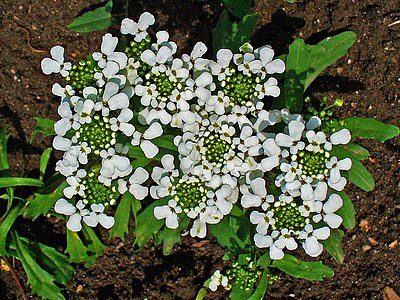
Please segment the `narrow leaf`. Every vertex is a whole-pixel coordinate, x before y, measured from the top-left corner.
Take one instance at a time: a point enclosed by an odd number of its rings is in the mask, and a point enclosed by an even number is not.
[[[264,299],[264,295],[265,295],[268,284],[269,278],[269,273],[268,269],[264,269],[262,276],[254,293],[247,299],[250,300],[260,300]]]
[[[399,127],[390,124],[386,124],[377,120],[370,118],[353,117],[345,119],[345,123],[344,127],[350,130],[353,136],[356,136],[370,139],[374,139],[379,141],[384,142],[389,139],[393,138],[399,135],[400,131],[399,132]]]
[[[369,151],[360,145],[355,143],[348,143],[350,144],[342,145],[341,146],[341,147],[353,155],[356,159],[361,160],[363,160],[368,159],[369,155]]]
[[[10,187],[23,186],[40,186],[44,183],[40,180],[31,178],[15,177],[1,177],[0,180],[0,188]]]
[[[296,278],[301,278],[316,281],[320,281],[326,278],[332,277],[334,274],[333,270],[329,267],[325,265],[320,261],[316,262],[306,262],[299,259],[289,254],[285,254],[284,258],[280,260],[274,260],[270,267],[275,267],[288,274]]]
[[[346,193],[342,191],[343,192],[335,192],[341,197],[343,201],[343,205],[342,206],[337,212],[338,215],[342,217],[343,221],[343,226],[347,229],[352,229],[355,227],[356,223],[355,214],[355,210],[353,206],[352,202]]]
[[[0,256],[6,257],[7,255],[7,236],[12,226],[16,220],[20,213],[22,207],[16,206],[15,207],[8,211],[7,215],[6,216],[0,225]]]
[[[88,266],[93,266],[96,260],[96,256],[92,255],[89,255],[88,251],[89,251],[88,247],[86,247],[80,238],[78,234],[78,233],[67,230],[67,244],[66,253],[68,253],[70,257],[69,256],[69,261],[72,263],[79,263],[84,262]]]
[[[85,237],[88,250],[96,255],[96,257],[103,255],[104,251],[107,247],[107,246],[102,243],[98,236],[91,227],[90,227],[85,224],[83,224],[82,229],[83,234]]]
[[[327,240],[322,240],[320,241],[321,243],[324,247],[331,255],[335,260],[339,264],[343,263],[344,258],[344,254],[343,249],[341,245],[341,240],[344,235],[343,231],[339,229],[335,229],[337,230],[331,230],[331,234]]]
[[[39,179],[42,180],[46,170],[48,163],[51,154],[53,149],[51,148],[47,148],[43,153],[41,157],[40,164],[40,175]]]
[[[269,257],[269,252],[265,252],[258,260],[257,262],[257,266],[262,267],[260,268],[265,268],[269,266],[271,262],[270,255]]]
[[[112,19],[111,12],[113,4],[112,0],[109,0],[106,5],[93,10],[83,14],[83,15],[79,16],[72,21],[67,27],[69,29],[76,32],[89,32],[103,30],[111,26],[112,24]]]
[[[128,192],[126,192],[122,197],[122,198],[118,206],[114,215],[115,222],[114,226],[110,229],[109,238],[110,239],[114,237],[118,237],[122,239],[124,241],[125,237],[124,237],[127,232],[128,234],[128,226],[130,215],[132,203],[134,199],[134,197]]]
[[[356,39],[356,34],[351,31],[347,31],[325,39],[317,44],[318,47],[322,47],[324,51],[323,55],[317,54],[312,54],[316,59],[312,65],[309,66],[313,67],[308,72],[304,90],[306,90],[309,86],[321,72],[340,58],[345,55],[346,55],[350,47],[355,43]]]
[[[9,166],[7,152],[7,145],[8,139],[10,135],[8,134],[7,133],[5,129],[3,128],[0,132],[0,171],[4,171],[9,170]],[[10,175],[3,172],[1,174],[4,176],[8,176]]]

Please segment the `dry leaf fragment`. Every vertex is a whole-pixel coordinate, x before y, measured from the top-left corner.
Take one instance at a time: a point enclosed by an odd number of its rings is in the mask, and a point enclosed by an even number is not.
[[[393,241],[393,242],[389,244],[389,248],[392,249],[394,249],[397,245],[398,247],[398,240],[397,240]]]
[[[372,247],[371,246],[371,245],[366,244],[362,246],[362,251],[365,252],[369,251]]]
[[[11,270],[10,269],[9,267],[4,260],[0,259],[0,270],[3,270],[7,272]]]
[[[359,226],[367,232],[370,230],[369,223],[367,220],[363,219],[362,221],[361,219]]]
[[[371,245],[375,246],[379,244],[380,243],[373,238],[372,237],[368,237],[369,242],[370,240]]]
[[[400,300],[400,297],[395,293],[393,289],[392,289],[388,286],[386,286],[383,290],[382,294],[382,298],[385,300]]]
[[[77,290],[76,288],[76,293],[79,293],[83,291],[83,285],[78,285]]]

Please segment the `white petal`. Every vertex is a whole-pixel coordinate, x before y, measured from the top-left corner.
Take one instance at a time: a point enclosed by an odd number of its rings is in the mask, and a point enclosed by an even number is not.
[[[51,48],[50,53],[53,59],[57,61],[59,64],[63,64],[64,60],[64,48],[60,46],[55,46]]]
[[[106,228],[107,229],[111,228],[115,223],[114,217],[105,215],[106,214],[99,214],[97,217],[98,221],[102,227]]]
[[[332,134],[330,138],[332,144],[336,145],[341,144],[345,144],[349,143],[351,139],[351,135],[349,130],[345,128],[341,130]]]
[[[158,123],[154,123],[144,132],[143,137],[148,140],[155,139],[153,138],[159,137],[163,134],[163,130],[161,125]]]
[[[140,145],[140,147],[144,153],[147,158],[151,158],[155,157],[158,153],[159,151],[158,147],[151,142],[147,140],[144,140]]]
[[[48,75],[52,73],[59,73],[60,71],[60,64],[56,61],[52,59],[48,58],[44,58],[41,62],[41,68],[44,74]]]
[[[132,184],[129,189],[129,192],[138,200],[143,200],[148,194],[148,188],[146,187],[144,187],[138,184]]]
[[[313,236],[314,236],[319,240],[326,240],[330,235],[330,229],[327,227],[324,227],[316,229],[313,232]]]
[[[109,55],[114,51],[116,46],[117,46],[118,40],[118,38],[117,37],[113,37],[109,32],[102,37],[101,52],[107,55]]]
[[[144,182],[149,178],[149,174],[144,168],[140,167],[138,167],[133,174],[130,179],[130,183],[133,183],[140,184]]]
[[[154,214],[155,218],[159,220],[162,219],[166,218],[167,216],[171,214],[171,211],[169,206],[167,205],[163,205],[165,206],[158,206],[154,208]]]
[[[63,198],[62,198],[58,200],[57,201],[54,208],[57,213],[60,213],[65,215],[69,215],[69,216],[75,213],[76,211],[76,207]]]
[[[322,253],[323,247],[314,236],[310,236],[312,237],[307,238],[303,244],[303,247],[306,253],[312,257],[316,257],[320,255]]]
[[[284,251],[283,253],[282,249],[277,248],[273,243],[270,248],[270,258],[275,260],[279,260],[283,258],[284,256]]]
[[[92,227],[96,227],[98,223],[98,221],[96,213],[92,212],[90,214],[83,217],[83,221],[89,226]]]
[[[267,235],[262,235],[257,233],[254,235],[254,239],[255,245],[259,248],[265,248],[269,247],[273,244],[273,240],[271,236]]]
[[[330,227],[334,229],[339,227],[343,220],[339,215],[333,214],[326,214],[323,219],[329,226]]]
[[[330,214],[336,211],[342,207],[343,203],[343,202],[342,198],[338,195],[336,194],[332,194],[329,198],[327,202],[323,205],[323,209],[326,213]]]
[[[76,213],[77,214],[73,214],[69,219],[66,225],[68,229],[74,232],[77,232],[81,230],[82,229],[81,220],[82,219],[81,215]]]

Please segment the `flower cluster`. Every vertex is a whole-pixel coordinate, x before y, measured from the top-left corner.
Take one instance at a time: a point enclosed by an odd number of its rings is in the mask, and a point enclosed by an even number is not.
[[[81,221],[90,226],[101,225],[107,229],[114,225],[114,219],[104,211],[116,203],[122,194],[129,192],[139,201],[150,195],[153,200],[161,199],[164,203],[154,207],[154,218],[165,221],[166,228],[179,229],[183,219],[190,219],[190,236],[204,238],[207,233],[207,224],[217,224],[236,207],[250,211],[249,220],[255,227],[254,243],[259,248],[268,248],[271,259],[282,259],[285,249],[294,250],[301,244],[308,255],[315,257],[321,253],[322,245],[319,241],[329,238],[330,230],[340,226],[342,219],[336,213],[344,203],[337,191],[342,191],[347,181],[342,173],[351,168],[351,159],[340,160],[331,153],[334,146],[348,143],[351,138],[349,130],[343,129],[330,135],[323,131],[320,118],[314,116],[305,120],[300,114],[290,114],[287,110],[270,110],[272,98],[280,96],[278,81],[273,75],[285,72],[284,61],[274,58],[274,51],[269,45],[254,49],[250,44],[244,44],[236,54],[227,49],[219,49],[215,61],[205,57],[207,47],[201,42],[196,44],[190,54],[177,55],[177,46],[166,31],[158,31],[153,38],[146,30],[156,21],[150,13],[143,13],[138,22],[128,19],[122,20],[121,31],[128,41],[123,51],[117,51],[119,39],[108,33],[103,36],[101,50],[78,64],[64,62],[64,49],[58,45],[51,49],[51,58],[42,59],[42,67],[44,74],[59,73],[67,80],[67,85],[54,84],[53,93],[61,98],[59,109],[60,120],[55,123],[54,148],[65,153],[56,168],[66,179],[68,185],[64,190],[64,198],[57,200],[55,211],[69,216],[67,227],[73,231],[81,231]],[[212,290],[220,284],[227,286],[227,279],[218,273],[213,275]],[[140,157],[144,163],[137,163]]]

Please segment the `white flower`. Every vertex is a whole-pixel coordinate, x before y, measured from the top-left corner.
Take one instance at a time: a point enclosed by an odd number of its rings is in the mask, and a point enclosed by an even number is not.
[[[164,64],[169,60],[172,58],[172,51],[167,46],[163,46],[155,53],[151,50],[145,50],[141,55],[141,60],[151,66],[152,66],[152,68],[151,72],[154,74],[162,73],[166,71],[166,67]]]
[[[116,118],[114,117],[110,119],[110,121],[111,127],[110,125],[111,130],[115,131],[119,130],[123,132],[126,136],[131,136],[135,130],[135,129],[134,125],[130,124],[129,122],[133,117],[133,113],[129,108],[125,108],[123,109],[122,109],[118,117]]]
[[[104,213],[104,209],[105,209],[104,205],[100,203],[101,204],[92,204],[91,206],[91,210],[92,210],[89,214],[89,215],[84,216],[83,219],[86,224],[91,227],[95,227],[100,223],[104,228],[108,229],[112,227],[115,223],[114,217],[105,215]]]
[[[65,197],[70,198],[77,194],[81,196],[81,197],[84,196],[85,187],[81,182],[81,178],[85,177],[86,176],[86,172],[84,169],[80,169],[77,173],[77,175],[75,176],[68,176],[66,180],[69,185],[68,187],[64,188],[63,192]]]
[[[129,34],[134,35],[134,40],[139,43],[148,36],[147,30],[149,26],[153,25],[155,23],[155,19],[153,15],[147,12],[144,12],[140,17],[138,23],[137,23],[130,19],[126,18],[122,21],[120,30],[122,34]]]
[[[151,158],[155,157],[158,154],[159,150],[157,146],[149,140],[159,137],[163,134],[163,130],[160,124],[158,123],[152,123],[150,126],[143,134],[138,131],[134,132],[132,137],[131,144],[135,146],[139,145],[146,157]]]
[[[328,226],[334,229],[339,227],[343,220],[341,216],[340,216],[334,213],[341,208],[343,204],[343,200],[342,199],[339,195],[335,194],[331,194],[327,202],[325,202],[322,208],[322,213],[321,210],[317,211],[320,212],[320,213],[313,216],[313,222],[318,223],[322,218],[324,222],[328,224]]]
[[[170,201],[169,199],[168,205],[158,206],[154,208],[154,215],[157,220],[165,219],[165,224],[167,228],[174,229],[178,228],[179,224],[178,219],[178,214],[182,212],[182,208],[178,205],[176,201],[171,199]]]
[[[328,185],[338,191],[344,190],[343,189],[346,183],[347,182],[345,178],[341,176],[340,171],[341,170],[348,170],[352,167],[352,162],[350,158],[346,158],[339,161],[337,159],[334,155],[333,157],[331,157],[330,161],[326,163],[326,167],[331,170],[330,171],[328,181]]]
[[[306,253],[312,257],[316,257],[320,255],[321,254],[323,249],[323,245],[317,241],[320,240],[325,240],[329,237],[330,233],[330,229],[328,227],[324,227],[320,228],[314,230],[312,225],[311,224],[307,224],[304,228],[304,230],[300,232],[299,237],[299,239],[303,239],[302,245]]]
[[[351,134],[349,130],[345,128],[341,130],[332,134],[329,139],[325,144],[324,146],[326,150],[330,151],[332,148],[332,144],[335,145],[343,144],[344,145],[350,142],[351,138]]]
[[[79,232],[82,228],[81,222],[82,218],[89,215],[89,210],[85,209],[85,205],[83,204],[82,200],[79,200],[75,206],[63,198],[62,198],[58,200],[57,201],[54,208],[57,213],[63,214],[69,216],[70,216],[68,221],[67,224],[67,228],[72,231],[77,232]]]
[[[268,157],[262,159],[260,164],[263,171],[270,171],[274,168],[278,166],[279,166],[280,162],[281,159],[286,157],[289,156],[289,152],[286,149],[282,150],[281,149],[277,144],[274,138],[269,138],[264,141],[262,145],[264,150],[264,153],[268,155]]]
[[[70,108],[70,104],[66,102],[62,102],[58,108],[58,113],[62,118],[62,119],[56,122],[54,126],[55,131],[57,135],[64,136],[72,127],[74,130],[78,130],[80,126],[77,115],[73,115],[71,110]]]
[[[75,107],[75,110],[78,116],[78,120],[80,124],[90,123],[92,120],[91,116],[95,105],[93,101],[89,99],[84,101],[79,101]]]
[[[217,58],[217,62],[210,61],[210,68],[213,75],[217,75],[218,76],[218,80],[221,81],[225,80],[226,76],[230,76],[231,75],[229,66],[233,57],[233,53],[228,49],[221,49],[217,52],[216,56]]]
[[[222,285],[223,287],[227,287],[228,285],[228,278],[220,273],[220,270],[216,270],[211,277],[211,280],[208,286],[210,290],[215,291],[217,290],[218,286]]]
[[[120,156],[116,154],[114,148],[109,148],[107,151],[103,150],[99,153],[102,158],[102,165],[100,171],[101,178],[99,175],[99,181],[108,185],[112,183],[108,179],[114,179],[118,177],[122,177],[127,175],[131,172],[132,168],[130,163],[129,158]]]
[[[195,68],[195,70],[201,70],[205,69],[209,62],[209,60],[201,58],[207,50],[207,48],[205,44],[201,42],[197,42],[194,47],[190,55],[184,54],[182,55],[182,59],[185,63],[189,69]]]
[[[267,45],[262,47],[255,50],[254,52],[258,57],[261,61],[262,67],[259,76],[263,79],[265,78],[267,74],[282,73],[283,73],[285,69],[285,65],[283,61],[279,59],[272,60],[274,55],[274,50],[269,46]]]
[[[288,250],[292,250],[296,249],[298,245],[295,240],[293,236],[293,231],[286,229],[288,228],[284,228],[281,230],[281,234],[279,237],[274,243],[277,248],[282,249],[287,248]]]
[[[260,206],[267,195],[266,184],[264,179],[259,177],[258,177],[251,180],[250,185],[250,189],[249,189],[247,184],[242,186],[241,187],[241,191],[243,195],[241,199],[241,205],[245,208],[254,207],[258,207]]]
[[[261,234],[262,235],[266,235],[268,229],[270,225],[274,225],[275,224],[275,220],[273,217],[273,212],[271,211],[266,212],[268,213],[262,213],[255,211],[253,211],[250,215],[250,222],[253,224],[257,225],[256,228],[257,233]]]
[[[112,36],[109,32],[102,37],[101,52],[94,52],[92,56],[94,60],[98,62],[98,66],[103,70],[107,65],[108,61],[110,61],[118,63],[120,69],[125,68],[127,63],[127,56],[122,52],[114,52],[115,49],[118,43],[118,38]]]
[[[50,53],[52,58],[44,58],[41,62],[41,67],[44,74],[48,75],[54,73],[60,73],[63,77],[67,77],[69,73],[68,71],[71,70],[72,65],[68,62],[64,62],[64,48],[60,46],[55,46],[51,48]]]
[[[285,147],[290,147],[290,152],[291,154],[295,154],[300,150],[304,149],[305,145],[301,140],[305,127],[304,123],[303,123],[299,121],[295,120],[289,122],[288,127],[289,135],[281,133],[278,133],[275,139],[277,144],[277,145]]]
[[[326,141],[326,136],[323,132],[319,132],[315,133],[315,132],[311,130],[306,132],[306,136],[309,142],[309,145],[307,145],[306,150],[316,153],[320,151],[321,147],[321,144],[324,144]]]
[[[68,102],[70,99],[75,93],[75,92],[70,85],[67,85],[64,87],[57,83],[54,83],[52,87],[52,93],[55,95],[60,97],[61,98],[61,102]]]
[[[125,193],[125,191],[129,189],[129,191],[135,198],[139,200],[143,200],[148,194],[148,188],[141,185],[149,178],[149,175],[147,171],[143,168],[142,167],[138,167],[129,179],[129,183],[127,185],[125,181],[119,179],[119,189],[118,189],[121,194]]]

